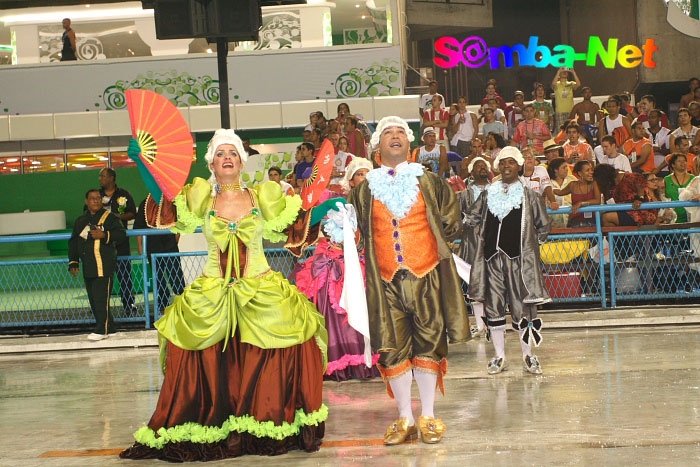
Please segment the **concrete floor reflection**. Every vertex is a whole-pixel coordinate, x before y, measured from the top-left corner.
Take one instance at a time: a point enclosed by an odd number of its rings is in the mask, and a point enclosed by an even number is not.
[[[447,396],[437,398],[436,415],[444,419],[449,429],[441,445],[424,445],[419,442],[391,448],[372,445],[397,414],[380,381],[324,384],[324,399],[330,410],[326,433],[326,441],[359,440],[353,447],[330,447],[312,455],[296,452],[282,457],[251,457],[213,463],[235,462],[265,466],[310,465],[405,467],[459,465],[700,465],[700,327],[667,327],[650,329],[548,332],[539,351],[545,375],[531,376],[522,371],[516,335],[509,333],[507,339],[508,372],[493,377],[486,375],[486,363],[492,352],[491,344],[482,340],[450,348],[450,367],[445,383]],[[127,349],[0,356],[0,465],[140,465],[163,464],[157,461],[120,461],[116,456],[39,458],[44,452],[53,451],[124,448],[132,443],[132,433],[148,420],[154,408],[162,380],[156,349]],[[418,403],[413,413],[420,415]]]

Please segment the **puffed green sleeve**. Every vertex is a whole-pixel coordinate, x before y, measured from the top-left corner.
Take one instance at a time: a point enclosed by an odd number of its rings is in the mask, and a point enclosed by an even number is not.
[[[174,233],[193,233],[197,227],[203,225],[204,219],[211,202],[211,185],[207,180],[200,178],[195,178],[193,183],[186,185],[181,191],[173,200],[177,213],[177,220],[174,226],[170,230]]]
[[[264,221],[264,226],[263,237],[274,242],[278,242],[286,240],[287,236],[282,232],[297,219],[300,210],[302,205],[302,200],[298,195],[290,196],[284,196],[280,185],[274,182],[267,182],[256,186],[254,189]]]

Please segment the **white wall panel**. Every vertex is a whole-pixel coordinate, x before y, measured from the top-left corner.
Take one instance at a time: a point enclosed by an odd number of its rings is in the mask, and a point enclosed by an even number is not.
[[[9,116],[0,116],[0,141],[9,141],[10,137],[9,130]]]
[[[116,136],[131,135],[131,128],[128,113],[126,110],[115,110],[113,111],[102,111],[98,112],[99,116],[100,134],[102,136]]]
[[[311,112],[321,111],[328,119],[328,110],[326,100],[309,100],[282,102],[282,127],[291,127],[306,126],[309,122],[309,116]]]
[[[10,140],[27,140],[50,139],[54,139],[54,121],[53,114],[37,114],[33,115],[25,115],[9,116]]]
[[[281,109],[281,102],[275,102],[273,103],[241,104],[235,104],[236,112],[236,123],[235,128],[242,129],[253,129],[278,128],[282,126]]]
[[[420,97],[416,95],[408,95],[404,96],[374,97],[374,106],[375,118],[377,121],[386,116],[398,116],[407,120],[419,120],[418,111]],[[353,111],[352,106],[350,111]]]
[[[99,116],[97,112],[74,112],[66,113],[54,114],[54,132],[56,138],[94,137],[99,135]]]

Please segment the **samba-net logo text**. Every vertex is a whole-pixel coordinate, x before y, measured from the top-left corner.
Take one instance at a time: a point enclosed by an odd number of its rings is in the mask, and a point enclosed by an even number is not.
[[[435,52],[434,63],[440,68],[452,68],[462,64],[471,68],[477,68],[489,64],[491,69],[501,68],[501,60],[507,69],[516,65],[516,58],[518,66],[533,66],[543,68],[548,66],[573,68],[576,62],[584,62],[586,66],[595,66],[600,62],[605,68],[614,68],[618,62],[623,68],[634,68],[641,64],[649,68],[655,68],[654,53],[659,50],[653,39],[647,39],[641,48],[630,44],[620,46],[618,38],[609,38],[605,46],[599,36],[589,36],[587,51],[577,51],[570,45],[559,44],[551,48],[538,44],[539,36],[530,36],[528,44],[517,44],[512,46],[488,47],[483,38],[476,36],[468,37],[462,41],[446,35],[435,42]]]

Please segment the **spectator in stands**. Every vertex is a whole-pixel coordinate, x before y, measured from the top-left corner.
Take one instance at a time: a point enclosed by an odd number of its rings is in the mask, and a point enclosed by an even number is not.
[[[524,118],[523,112],[524,102],[524,95],[523,91],[517,90],[514,94],[513,103],[508,105],[505,110],[506,120],[506,124],[508,131],[507,140],[512,140],[514,136],[517,126]]]
[[[310,113],[309,118],[309,122],[310,123],[305,126],[304,130],[308,130],[311,131],[312,129],[317,127],[318,120],[318,116],[319,112],[315,111]]]
[[[81,260],[83,265],[83,275],[91,310],[96,320],[94,332],[88,335],[88,340],[97,341],[107,338],[109,333],[115,332],[113,319],[109,309],[109,299],[112,288],[112,278],[115,272],[115,264],[117,260],[117,253],[115,245],[127,241],[125,229],[117,215],[103,208],[102,195],[98,190],[92,189],[86,192],[86,210],[75,222],[73,232],[69,242],[69,271],[75,278],[79,274]]]
[[[293,186],[283,180],[282,179],[282,171],[278,166],[273,166],[268,169],[268,180],[278,183],[281,187],[283,192],[287,196],[294,196],[295,192]]]
[[[700,87],[700,78],[693,77],[688,81],[690,92],[684,95],[680,99],[679,108],[685,108],[689,107],[690,102],[695,100],[694,95],[696,89]]]
[[[71,27],[71,20],[65,17],[62,21],[62,25],[64,29],[62,36],[62,48],[60,61],[73,61],[77,60],[77,49],[75,32]]]
[[[611,135],[615,138],[617,146],[621,146],[631,135],[631,118],[620,114],[621,100],[617,95],[609,97],[605,104],[606,116],[598,122],[598,135],[601,141],[604,136]]]
[[[698,127],[700,126],[700,103],[696,101],[691,101],[688,107],[691,118],[691,125]]]
[[[500,133],[490,132],[486,135],[486,154],[491,161],[494,161],[501,149],[507,146],[507,144],[505,140]]]
[[[250,156],[258,154],[260,154],[259,151],[258,151],[250,146],[250,138],[243,138],[242,141],[244,149],[248,154]]]
[[[461,163],[460,172],[459,176],[463,179],[468,178],[469,174],[468,167],[472,160],[479,157],[489,160],[488,156],[484,152],[484,145],[480,136],[479,135],[475,135],[472,140],[470,148],[470,152],[468,156],[463,158]]]
[[[543,142],[544,149],[545,163],[542,163],[543,167],[547,168],[549,163],[553,160],[559,158],[563,158],[563,151],[562,147],[557,144],[555,140],[551,139]]]
[[[665,194],[665,184],[664,179],[657,177],[654,173],[645,174],[648,186],[647,191],[650,202],[660,202],[671,201]],[[659,224],[671,224],[676,223],[677,215],[673,208],[665,208],[659,210],[656,223]]]
[[[543,198],[546,202],[548,208],[555,210],[559,208],[552,190],[551,181],[547,169],[537,164],[537,159],[531,151],[525,149],[522,153],[524,159],[524,163],[521,174],[526,186],[530,188]]]
[[[497,102],[497,106],[502,110],[506,110],[506,103],[504,99],[496,92],[496,83],[495,79],[490,79],[487,84],[485,91],[486,92],[485,96],[482,100],[482,106],[488,104],[490,99],[495,99]]]
[[[178,243],[180,234],[167,234],[165,235],[153,235],[148,237],[147,244],[148,261],[153,269],[157,284],[157,310],[162,314],[169,304],[171,294],[168,285],[169,283],[174,295],[182,295],[185,284],[180,256],[164,257],[158,258],[155,263],[151,255],[155,253],[179,253]],[[147,224],[145,208],[149,194],[139,205],[137,215],[133,227],[135,229],[147,229],[152,228]],[[142,237],[138,235],[137,240],[139,254],[143,253]]]
[[[104,168],[99,173],[100,193],[105,210],[115,213],[120,219],[125,229],[128,229],[128,222],[136,218],[136,206],[132,196],[128,191],[116,185],[116,171],[111,168]],[[130,313],[136,312],[135,300],[133,290],[131,260],[117,260],[116,274],[120,287],[121,302],[125,312]],[[116,244],[118,256],[130,256],[131,251],[128,237]]]
[[[506,122],[505,113],[498,105],[498,100],[492,97],[488,99],[486,104],[483,104],[480,110],[481,114],[481,118],[483,118],[483,113],[486,108],[491,108],[494,112],[494,119],[501,122],[506,128]]]
[[[695,174],[695,166],[696,154],[690,152],[690,145],[689,141],[687,137],[683,135],[676,137],[675,140],[674,152],[677,153],[684,154],[687,162],[687,168],[688,172]],[[665,163],[662,167],[668,166],[670,171],[672,171],[671,166],[671,155],[667,155],[665,158]]]
[[[423,116],[423,125],[426,127],[432,127],[436,129],[437,135],[436,135],[438,144],[445,145],[447,144],[447,128],[450,122],[450,118],[449,111],[444,108],[443,97],[438,94],[432,96],[431,107],[426,110]]]
[[[301,189],[305,180],[310,176],[315,157],[314,156],[314,147],[311,143],[305,142],[300,145],[300,153],[302,160],[296,164],[294,169],[295,175],[294,179],[296,186],[296,188]]]
[[[450,143],[452,151],[457,153],[464,158],[470,153],[471,141],[478,131],[478,122],[476,114],[467,109],[467,100],[465,96],[460,96],[456,105],[452,107],[451,114],[453,114],[452,123],[452,138]]]
[[[646,131],[643,124],[639,119],[635,119],[632,123],[632,137],[626,141],[622,147],[622,152],[629,158],[631,167],[633,171],[651,173],[656,169],[653,153],[652,141],[645,137]]]
[[[494,110],[490,107],[486,107],[483,109],[484,119],[484,124],[480,130],[480,134],[487,135],[490,133],[495,133],[499,134],[503,137],[505,137],[506,133],[504,124],[500,121],[496,120],[494,114]]]
[[[523,109],[525,120],[518,124],[516,131],[511,144],[520,148],[521,150],[529,148],[535,155],[543,154],[543,142],[551,138],[551,134],[545,122],[539,119],[535,118],[535,106],[531,103],[527,103]]]
[[[680,189],[686,188],[695,177],[687,171],[687,167],[688,161],[686,155],[682,153],[675,153],[670,155],[669,166],[672,173],[664,178],[665,186],[665,195],[670,199],[675,201],[679,200],[679,193]],[[685,208],[674,208],[677,215],[677,223],[683,223],[687,222],[687,214]]]
[[[601,164],[594,169],[594,179],[607,203],[611,198],[616,204],[633,203],[633,211],[604,212],[601,219],[603,227],[652,225],[656,223],[658,210],[639,210],[641,203],[649,201],[646,193],[647,181],[644,175],[636,173],[618,171],[613,166],[606,164]]]
[[[585,141],[581,141],[581,137],[580,126],[575,123],[570,123],[566,129],[567,140],[562,147],[563,148],[564,156],[568,163],[575,164],[580,160],[594,161],[595,158],[592,147]]]
[[[573,171],[578,180],[572,181],[566,185],[561,189],[553,189],[554,194],[558,196],[571,196],[572,211],[568,218],[567,227],[571,228],[590,227],[595,225],[595,221],[593,213],[581,213],[577,211],[582,207],[600,204],[601,198],[601,194],[597,184],[593,177],[594,171],[592,162],[585,160],[580,160],[574,167]]]
[[[654,96],[649,94],[642,97],[639,102],[639,116],[636,118],[637,120],[645,123],[645,128],[649,126],[648,121],[648,113],[652,110],[656,110],[656,100]],[[670,128],[668,118],[664,112],[659,110],[661,114],[660,115],[660,122],[662,126],[666,128]]]
[[[339,127],[342,131],[345,121],[345,117],[351,115],[349,107],[347,103],[339,103],[337,107],[337,116],[335,120],[339,123]]]
[[[307,143],[311,143],[314,147],[316,151],[319,149],[321,145],[321,133],[320,129],[316,128],[313,128],[310,132]],[[348,120],[348,118],[346,118],[346,123]]]
[[[562,66],[558,71],[552,81],[552,86],[555,96],[555,123],[556,127],[562,126],[566,121],[570,119],[570,115],[574,106],[574,91],[580,87],[581,83],[579,78],[575,71]],[[573,75],[574,81],[569,81],[569,71]]]
[[[546,124],[547,128],[551,131],[554,126],[554,110],[551,102],[545,99],[546,92],[544,84],[538,82],[534,84],[534,93],[533,91],[534,99],[532,103],[535,110],[535,117],[541,120]]]
[[[347,137],[343,136],[342,135],[339,139],[338,146],[339,152],[342,152],[347,153],[353,156],[354,158],[354,154],[350,153],[349,150],[349,141]]]
[[[334,151],[336,155],[339,151],[338,146],[340,138],[340,134],[335,131],[331,131],[333,132],[329,132],[327,137],[332,143],[334,147]]]
[[[428,167],[430,171],[442,177],[447,176],[449,167],[447,155],[445,147],[438,143],[436,137],[436,130],[432,127],[424,127],[422,139],[424,144],[414,150],[410,157],[410,162],[416,162]]]
[[[564,158],[557,158],[548,162],[547,172],[550,178],[552,190],[555,196],[555,200],[559,206],[571,206],[571,194],[560,196],[556,195],[557,190],[561,190],[578,179],[570,173],[570,169]],[[568,214],[555,214],[551,216],[552,218],[553,228],[562,228],[567,226]]]
[[[699,128],[691,124],[690,110],[686,108],[680,108],[678,111],[678,128],[671,132],[669,139],[669,143],[671,147],[675,147],[675,139],[681,136],[686,137],[692,144],[691,152],[697,153],[698,149],[700,146],[700,135]]]
[[[632,120],[638,117],[639,113],[635,107],[631,105],[631,96],[629,92],[625,91],[617,94],[621,101],[620,113],[628,117]]]
[[[598,132],[596,124],[598,119],[598,114],[600,110],[599,105],[591,101],[592,92],[590,87],[586,86],[582,88],[582,101],[574,105],[569,115],[569,120],[576,120],[576,123],[581,127],[579,133],[583,134],[586,138],[592,140],[596,139]]]
[[[436,95],[440,97],[440,108],[445,108],[444,101],[444,96],[438,93],[438,82],[435,80],[430,80],[428,84],[429,89],[428,93],[421,95],[419,102],[419,116],[424,119],[425,112],[431,108],[433,99]],[[424,125],[429,126],[435,126],[433,125],[428,125],[427,123],[423,122]]]
[[[654,154],[654,162],[655,168],[652,172],[658,175],[666,166],[665,157],[670,151],[669,138],[671,131],[667,128],[660,126],[660,118],[661,112],[657,109],[653,109],[648,112],[648,122],[649,126],[647,130],[647,135],[649,136]]]
[[[344,131],[344,135],[347,139],[349,144],[349,152],[358,157],[366,158],[365,145],[364,137],[361,131],[357,128],[358,120],[353,116],[348,116],[345,118]]]
[[[598,162],[601,164],[610,165],[619,170],[626,172],[632,172],[631,165],[628,157],[618,153],[616,139],[611,135],[605,135],[602,140],[601,145],[603,152],[603,156],[598,158]]]

